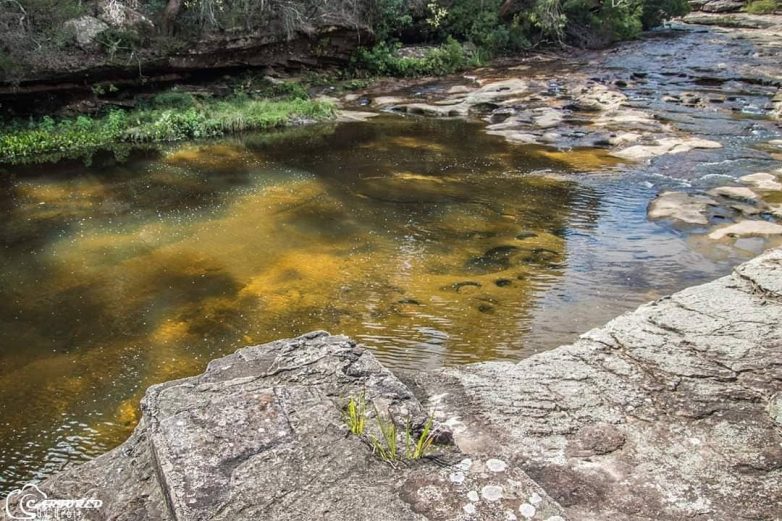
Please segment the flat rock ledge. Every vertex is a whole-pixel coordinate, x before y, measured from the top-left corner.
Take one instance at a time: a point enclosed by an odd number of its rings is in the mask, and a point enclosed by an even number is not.
[[[142,403],[143,418],[131,438],[118,448],[86,464],[70,468],[40,485],[50,498],[94,497],[104,501],[101,510],[86,512],[84,519],[141,520],[469,520],[653,520],[782,519],[782,250],[775,249],[735,269],[731,275],[648,304],[582,336],[577,342],[515,363],[493,362],[429,372],[391,374],[370,352],[347,338],[321,332],[244,349],[210,363],[204,374],[151,387]],[[363,395],[374,409],[397,418],[419,418],[433,411],[440,427],[450,429],[452,444],[437,445],[429,458],[392,465],[380,460],[365,441],[347,432],[343,411],[348,398]]]

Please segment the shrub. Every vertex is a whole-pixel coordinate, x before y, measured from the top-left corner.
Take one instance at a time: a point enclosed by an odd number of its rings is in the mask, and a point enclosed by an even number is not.
[[[777,0],[755,0],[748,3],[745,9],[748,13],[755,14],[770,14],[775,12],[779,8],[779,4]]]
[[[185,109],[195,106],[196,101],[192,94],[188,92],[184,92],[173,90],[172,90],[155,95],[152,100],[152,105],[159,108],[178,108]]]
[[[360,49],[354,57],[352,65],[359,73],[363,71],[373,75],[384,75],[406,77],[429,75],[441,75],[450,74],[483,63],[480,53],[468,51],[464,46],[454,39],[449,37],[445,43],[430,50],[421,58],[398,56],[399,45],[393,45],[383,42],[369,49]]]

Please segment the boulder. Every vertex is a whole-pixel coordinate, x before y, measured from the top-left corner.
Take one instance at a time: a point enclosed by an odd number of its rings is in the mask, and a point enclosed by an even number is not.
[[[141,13],[118,0],[102,0],[97,4],[98,18],[110,26],[118,29],[127,30],[150,30],[154,28],[153,22]]]
[[[676,221],[687,224],[702,225],[708,224],[707,209],[712,206],[717,206],[717,202],[713,199],[709,197],[701,195],[695,195],[678,192],[663,192],[656,197],[650,204],[648,210],[648,217],[653,220],[658,219],[666,219]]]
[[[698,138],[687,138],[665,137],[657,140],[651,144],[644,145],[640,144],[631,146],[611,153],[611,155],[624,159],[636,161],[648,159],[665,154],[676,154],[686,152],[695,149],[712,149],[723,148],[719,142]]]
[[[782,432],[778,425],[782,385],[782,321],[782,250],[775,250],[737,268],[731,276],[657,300],[583,335],[576,343],[532,356],[518,363],[491,362],[419,374],[413,382],[428,395],[437,397],[439,417],[451,419],[457,446],[495,452],[497,446],[513,455],[508,464],[518,464],[564,508],[566,519],[583,520],[778,519],[782,514]]]
[[[109,28],[108,24],[101,20],[92,16],[86,15],[66,21],[63,25],[64,30],[72,32],[79,47],[85,50],[91,50],[97,48],[98,44],[96,40],[98,35]]]
[[[782,184],[777,176],[769,173],[761,172],[740,177],[739,180],[743,183],[762,191],[778,191],[782,190]]]
[[[382,438],[374,417],[376,413],[397,420],[400,454],[405,454],[405,425],[419,425],[428,414],[411,390],[363,348],[347,338],[316,331],[301,337],[247,348],[210,363],[204,374],[151,387],[142,402],[143,418],[128,442],[91,462],[63,472],[40,486],[50,498],[91,497],[104,502],[93,519],[139,520],[278,520],[380,520],[469,519],[504,520],[522,505],[533,504],[543,519],[562,514],[562,508],[516,466],[510,466],[500,457],[468,456],[451,445],[437,445],[430,455],[419,460],[382,461],[370,443],[371,436]],[[344,410],[350,398],[366,400],[367,435],[357,437],[348,430]],[[449,432],[444,426],[436,426],[437,433]],[[451,437],[439,435],[438,440],[447,442]]]
[[[711,0],[700,5],[700,10],[705,12],[714,13],[726,13],[739,11],[744,7],[745,3],[743,0]]]

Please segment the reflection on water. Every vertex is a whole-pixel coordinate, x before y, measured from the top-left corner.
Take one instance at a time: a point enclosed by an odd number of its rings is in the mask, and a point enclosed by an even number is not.
[[[518,358],[555,345],[637,303],[724,271],[726,267],[691,253],[685,240],[645,221],[645,205],[654,193],[625,175],[594,176],[572,175],[580,170],[610,170],[616,163],[597,151],[556,152],[508,145],[469,122],[382,118],[373,122],[309,128],[175,149],[161,156],[108,166],[43,166],[4,173],[0,198],[2,250],[0,254],[0,488],[6,491],[32,477],[48,475],[67,462],[88,459],[122,442],[136,424],[138,399],[148,385],[199,372],[209,360],[244,346],[321,329],[353,336],[371,347],[391,366],[423,368],[501,358]]]

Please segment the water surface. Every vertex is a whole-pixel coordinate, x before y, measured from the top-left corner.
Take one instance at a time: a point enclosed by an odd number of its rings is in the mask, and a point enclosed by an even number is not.
[[[320,329],[350,335],[370,347],[388,366],[423,369],[494,359],[518,359],[574,339],[580,333],[637,304],[727,272],[733,264],[756,253],[761,245],[705,253],[687,236],[646,220],[646,205],[658,190],[646,175],[634,173],[599,150],[552,151],[506,144],[502,139],[484,134],[481,123],[383,117],[370,122],[319,126],[200,144],[189,144],[122,163],[65,164],[12,169],[2,175],[0,239],[0,491],[8,491],[33,478],[47,476],[69,462],[89,459],[124,441],[137,422],[139,398],[148,385],[200,372],[209,360],[245,346]]]

